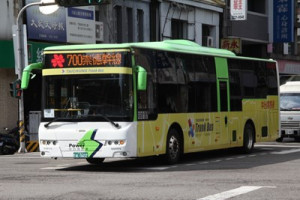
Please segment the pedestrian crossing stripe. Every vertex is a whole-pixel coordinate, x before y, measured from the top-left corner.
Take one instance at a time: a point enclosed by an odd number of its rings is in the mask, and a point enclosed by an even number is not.
[[[39,142],[37,141],[27,141],[26,144],[26,148],[27,152],[35,152],[39,151]]]

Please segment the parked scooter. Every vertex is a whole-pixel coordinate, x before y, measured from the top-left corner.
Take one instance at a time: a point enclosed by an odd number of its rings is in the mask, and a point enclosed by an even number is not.
[[[11,130],[7,129],[9,128],[4,128],[5,133],[0,133],[0,155],[4,155],[13,154],[18,151],[19,147],[18,136],[18,127],[15,128]]]

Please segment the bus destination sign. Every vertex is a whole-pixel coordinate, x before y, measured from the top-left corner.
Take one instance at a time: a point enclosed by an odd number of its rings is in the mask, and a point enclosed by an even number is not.
[[[126,61],[128,53],[128,52],[95,52],[91,53],[61,53],[49,54],[45,54],[45,68],[75,68],[90,67],[101,67],[126,66]]]

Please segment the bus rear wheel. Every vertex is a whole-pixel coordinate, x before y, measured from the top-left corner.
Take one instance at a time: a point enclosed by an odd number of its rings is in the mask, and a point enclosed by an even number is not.
[[[254,147],[254,137],[255,133],[254,132],[254,127],[249,123],[247,123],[244,128],[244,135],[243,146],[242,148],[243,152],[248,154],[252,152]]]
[[[181,151],[181,140],[178,133],[176,129],[171,129],[168,134],[167,140],[166,151],[166,160],[168,164],[173,164],[177,163],[180,159]]]
[[[98,165],[102,164],[104,160],[104,158],[86,158],[87,162],[91,164]]]

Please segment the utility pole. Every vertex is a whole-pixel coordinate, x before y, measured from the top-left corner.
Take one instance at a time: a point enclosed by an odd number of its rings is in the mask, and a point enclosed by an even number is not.
[[[25,66],[24,42],[23,33],[23,21],[20,22],[22,14],[28,7],[35,6],[39,6],[58,5],[54,2],[56,1],[50,2],[45,0],[41,0],[41,2],[36,2],[30,3],[23,7],[19,12],[16,20],[17,32],[17,56],[17,68],[16,72],[17,72],[18,79],[22,80],[22,72]],[[18,153],[24,153],[26,152],[25,143],[25,132],[24,105],[24,95],[22,91],[21,96],[19,100],[19,108],[18,112],[19,116],[18,126],[19,126],[20,143],[20,147],[18,151]]]

